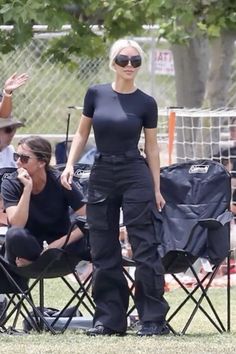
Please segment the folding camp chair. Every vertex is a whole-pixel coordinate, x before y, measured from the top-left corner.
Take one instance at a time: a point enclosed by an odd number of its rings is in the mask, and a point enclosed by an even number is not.
[[[230,279],[229,266],[230,244],[230,223],[233,214],[229,211],[231,196],[231,180],[229,172],[219,163],[209,160],[198,160],[169,166],[161,170],[161,192],[166,201],[166,205],[162,213],[160,221],[162,225],[161,240],[158,250],[161,256],[166,273],[170,273],[185,292],[186,297],[183,301],[172,313],[168,318],[168,322],[175,318],[182,308],[184,308],[189,300],[193,301],[194,307],[180,333],[185,334],[199,309],[220,333],[230,329]],[[224,325],[220,315],[213,303],[213,300],[208,291],[222,263],[227,258],[227,286],[226,291],[227,305],[226,309],[227,325]],[[190,291],[181,280],[178,273],[184,272],[190,268],[196,283]],[[193,263],[200,258],[207,264],[204,276],[199,275]],[[203,299],[207,305],[207,308],[203,306]]]
[[[26,323],[26,327],[30,327],[39,332],[46,329],[52,333],[64,332],[70,325],[74,319],[73,317],[77,310],[82,311],[82,307],[90,316],[90,319],[85,318],[77,318],[77,328],[91,327],[92,321],[94,304],[89,293],[91,282],[91,274],[82,282],[77,274],[76,269],[77,264],[82,260],[90,260],[90,251],[86,246],[81,254],[76,255],[72,255],[67,252],[66,248],[71,232],[76,224],[85,234],[85,244],[87,239],[87,232],[84,218],[76,218],[72,223],[65,242],[61,249],[48,249],[34,262],[27,266],[23,267],[18,267],[7,262],[1,254],[0,259],[0,293],[5,293],[8,298],[8,304],[5,310],[0,317],[0,327],[4,332],[8,331],[7,324],[11,323],[11,330],[15,331],[17,327],[19,318]],[[72,295],[63,308],[52,318],[45,317],[44,312],[44,279],[60,278],[70,291]],[[39,289],[39,306],[37,306],[32,294],[37,285]],[[74,310],[69,316],[65,317],[65,313],[67,313],[70,306],[75,303]],[[74,287],[66,276],[70,274],[74,275],[75,282]],[[7,178],[9,174],[2,174],[2,178]]]
[[[0,168],[0,184],[2,180],[2,179],[7,177],[10,174],[16,170],[16,168],[12,167],[8,167],[4,168]],[[0,248],[1,248],[5,241],[5,236],[7,229],[7,223],[5,223],[5,220],[4,221],[0,226]],[[6,213],[2,213],[1,216],[3,219],[7,219],[6,217],[4,218],[4,214]],[[1,195],[0,197],[1,199]]]
[[[208,160],[198,160],[172,165],[161,169],[161,193],[167,202],[161,214],[157,214],[156,227],[159,244],[158,250],[163,262],[166,274],[171,274],[178,284],[184,290],[185,298],[174,311],[170,302],[171,314],[167,317],[167,322],[172,332],[177,333],[172,327],[172,320],[177,317],[181,310],[189,311],[186,304],[191,300],[195,304],[181,330],[177,332],[185,335],[197,312],[201,311],[214,327],[221,333],[230,329],[230,269],[229,265],[230,245],[230,223],[233,214],[229,211],[231,196],[231,183],[230,174],[221,164]],[[221,265],[227,258],[226,317],[227,326],[225,326],[209,292],[212,283]],[[179,273],[185,272],[190,269],[195,280],[195,284],[190,291],[185,285]],[[207,264],[209,268],[203,276],[199,275],[194,263],[200,259]],[[134,289],[135,283],[131,276],[125,271],[126,275],[131,283],[131,296]],[[132,267],[136,264],[131,260],[124,260],[124,264]],[[129,310],[128,315],[135,309],[133,305]]]
[[[67,240],[61,249],[48,249],[33,263],[24,267],[18,267],[7,262],[2,255],[0,258],[0,288],[2,293],[6,293],[8,297],[8,304],[0,319],[0,326],[3,331],[8,331],[7,325],[14,315],[13,324],[10,328],[14,330],[17,328],[17,323],[20,315],[26,324],[26,328],[32,328],[37,331],[48,330],[53,334],[60,332],[64,332],[69,326],[78,309],[81,314],[82,308],[90,315],[90,320],[87,318],[82,318],[82,313],[77,320],[77,328],[83,328],[91,325],[93,313],[94,304],[89,294],[89,289],[91,285],[91,276],[90,274],[84,282],[81,281],[75,269],[78,262],[82,259],[88,259],[89,254],[84,255],[73,256],[67,252],[65,248],[74,225],[79,221],[74,221],[68,234]],[[44,317],[44,279],[60,278],[71,292],[71,296],[65,305],[53,318]],[[39,306],[36,305],[32,293],[37,285],[39,288]],[[76,303],[73,313],[65,318],[65,314],[73,303]],[[74,287],[66,276],[72,273],[76,281]]]
[[[81,192],[84,196],[85,201],[87,197],[88,184],[88,181],[91,169],[91,165],[90,164],[76,163],[74,166],[74,173],[73,180]],[[65,166],[64,162],[63,164],[58,164],[54,166],[54,167],[60,171],[63,171],[65,167]]]

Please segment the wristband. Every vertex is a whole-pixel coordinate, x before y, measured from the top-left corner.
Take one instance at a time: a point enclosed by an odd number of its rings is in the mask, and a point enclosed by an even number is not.
[[[6,97],[12,97],[12,92],[13,94],[12,90],[11,93],[7,93],[4,88],[3,91],[3,95]]]

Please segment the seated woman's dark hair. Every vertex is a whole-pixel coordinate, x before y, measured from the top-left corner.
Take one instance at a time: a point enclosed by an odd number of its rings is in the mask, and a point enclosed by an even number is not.
[[[38,136],[29,136],[21,139],[18,143],[18,145],[27,145],[38,159],[39,160],[43,161],[46,163],[46,167],[47,169],[50,164],[50,162],[52,154],[52,148],[50,142],[46,139],[42,137]]]

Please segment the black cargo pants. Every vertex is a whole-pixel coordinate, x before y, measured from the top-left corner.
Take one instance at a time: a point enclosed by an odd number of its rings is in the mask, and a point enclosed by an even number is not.
[[[98,154],[91,172],[89,185],[87,215],[90,232],[91,253],[94,266],[93,287],[93,296],[96,306],[94,321],[94,325],[101,324],[116,331],[125,331],[127,327],[126,315],[129,295],[127,282],[122,271],[122,258],[119,237],[119,224],[120,208],[123,208],[123,216],[136,265],[135,280],[135,302],[141,322],[150,321],[163,323],[169,307],[163,296],[164,292],[164,270],[156,248],[158,243],[154,225],[156,207],[155,203],[152,178],[148,167],[143,157],[139,155],[138,151],[133,151],[121,156],[104,155]]]

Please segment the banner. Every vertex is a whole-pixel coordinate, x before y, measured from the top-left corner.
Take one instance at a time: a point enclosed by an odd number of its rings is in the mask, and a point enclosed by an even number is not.
[[[152,68],[153,68],[155,73],[161,75],[167,75],[174,76],[175,74],[174,68],[174,64],[172,52],[171,50],[163,49],[165,50],[160,49],[156,49],[153,56],[153,64]]]

